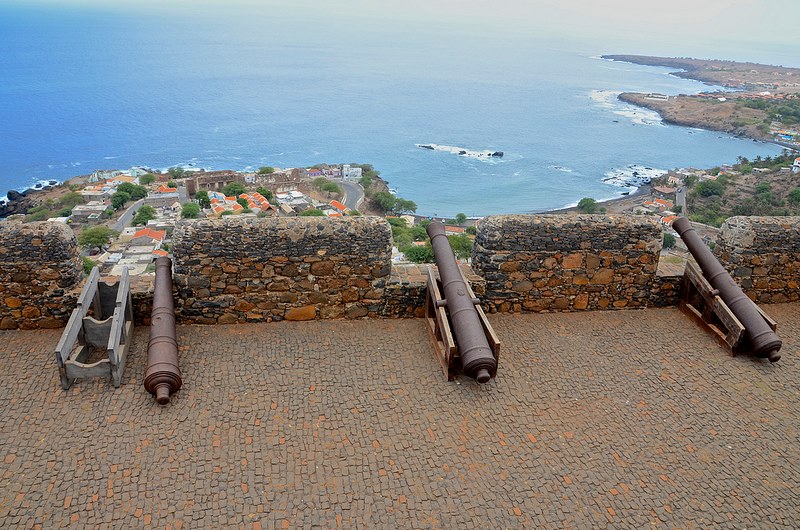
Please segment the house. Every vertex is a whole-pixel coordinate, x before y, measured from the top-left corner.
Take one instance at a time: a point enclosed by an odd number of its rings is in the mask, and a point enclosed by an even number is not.
[[[670,175],[667,180],[669,184],[675,185],[676,186],[680,186],[683,184],[683,180],[680,176],[674,175]]]
[[[322,171],[318,168],[309,168],[307,171],[307,176],[310,177],[318,177],[322,176]]]
[[[160,230],[156,230],[149,228],[145,228],[136,232],[131,239],[131,245],[145,245],[154,242],[158,245],[162,243],[166,235],[166,231]]]
[[[104,202],[98,201],[90,201],[88,203],[76,206],[72,209],[71,218],[74,222],[87,222],[91,216],[96,215],[92,219],[98,218],[109,206]]]
[[[348,164],[343,164],[341,172],[343,178],[349,180],[359,180],[362,176],[362,168],[358,167],[352,167]]]
[[[328,203],[341,213],[345,213],[349,212],[350,209],[346,206],[340,202],[335,200],[333,200]]]
[[[115,187],[123,183],[138,184],[138,177],[129,176],[127,175],[120,174],[106,181],[106,184]]]
[[[793,173],[800,173],[800,157],[796,158],[795,159],[792,168]]]

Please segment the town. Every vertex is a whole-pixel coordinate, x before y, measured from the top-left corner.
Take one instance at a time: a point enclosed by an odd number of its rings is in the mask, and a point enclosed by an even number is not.
[[[398,196],[369,164],[321,164],[305,168],[262,167],[255,171],[244,172],[229,170],[208,171],[201,169],[173,167],[163,172],[138,166],[123,170],[97,170],[88,175],[73,178],[60,186],[49,186],[28,195],[31,205],[24,217],[25,222],[46,220],[67,224],[75,233],[82,250],[86,273],[97,265],[103,275],[119,276],[126,267],[130,276],[153,276],[155,269],[154,261],[158,256],[171,256],[171,236],[176,223],[181,219],[238,217],[359,216],[363,214],[386,216],[392,227],[395,240],[393,261],[432,261],[432,253],[424,228],[427,220],[414,215],[416,204]],[[445,225],[458,257],[468,260],[475,231],[474,222],[469,222],[463,213]],[[412,230],[422,220],[422,226]]]

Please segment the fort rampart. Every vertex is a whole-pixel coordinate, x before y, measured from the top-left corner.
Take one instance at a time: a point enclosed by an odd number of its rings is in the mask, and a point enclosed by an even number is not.
[[[179,322],[205,324],[291,320],[421,316],[423,307],[428,265],[398,265],[391,262],[391,228],[385,220],[376,217],[302,218],[225,218],[218,220],[189,220],[180,222],[173,233],[175,304]],[[488,312],[547,312],[675,306],[682,277],[657,275],[662,230],[653,218],[645,216],[508,215],[487,217],[478,227],[472,265],[462,267]],[[47,222],[24,224],[8,220],[0,223],[0,328],[8,329],[64,326],[82,286],[82,263],[73,231],[65,225]],[[715,252],[749,296],[764,304],[800,300],[800,218],[739,218],[724,223]],[[134,282],[134,303],[138,322],[147,322],[150,281]]]
[[[296,218],[264,219],[255,218],[188,221],[180,222],[174,233],[174,279],[177,290],[176,309],[181,322],[223,323],[282,320],[308,320],[318,318],[355,318],[380,315],[384,289],[391,272],[391,233],[389,225],[383,219],[371,217],[351,217],[332,220],[324,218],[300,217]]]
[[[480,225],[473,250],[473,269],[486,280],[486,302],[491,311],[552,311],[647,307],[655,280],[662,237],[660,227],[654,218],[645,216],[561,215],[511,215],[487,217]]]
[[[734,277],[748,296],[760,303],[771,303],[794,302],[800,300],[800,217],[734,217],[724,221],[715,249],[716,256]]]
[[[72,290],[83,280],[83,269],[76,239],[71,229],[64,224],[48,222],[22,223],[11,219],[0,222],[0,329],[58,328],[65,325],[78,297]]]

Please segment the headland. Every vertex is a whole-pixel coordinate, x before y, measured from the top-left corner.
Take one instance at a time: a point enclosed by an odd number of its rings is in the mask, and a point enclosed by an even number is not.
[[[800,69],[746,62],[684,58],[672,58],[632,55],[602,55],[603,59],[643,65],[676,68],[671,74],[678,77],[700,81],[709,85],[722,88],[696,94],[673,96],[655,93],[623,93],[618,96],[620,100],[658,112],[666,123],[727,133],[736,136],[776,143],[785,147],[800,148],[800,135],[797,130],[800,123]]]

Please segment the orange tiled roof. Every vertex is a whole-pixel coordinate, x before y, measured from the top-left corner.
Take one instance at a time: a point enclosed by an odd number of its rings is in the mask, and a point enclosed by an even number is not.
[[[149,237],[155,240],[162,241],[166,234],[166,231],[153,230],[149,228],[145,228],[138,231],[134,234],[133,239],[141,237]]]
[[[331,205],[338,210],[343,211],[347,210],[346,206],[340,202],[335,200],[331,200],[333,201],[330,201],[330,206]]]
[[[153,252],[154,255],[166,257],[168,254],[166,251],[159,249],[155,250]]]

